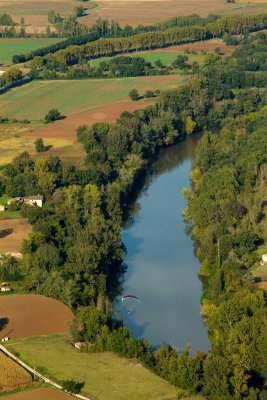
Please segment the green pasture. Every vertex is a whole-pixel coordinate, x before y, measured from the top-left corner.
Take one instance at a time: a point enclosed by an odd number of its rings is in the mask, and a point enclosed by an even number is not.
[[[68,116],[92,110],[106,104],[116,103],[129,100],[128,94],[131,89],[136,88],[142,95],[148,90],[165,90],[177,87],[188,77],[179,75],[171,75],[168,76],[106,79],[76,80],[58,81],[33,81],[26,85],[10,90],[0,96],[0,108],[2,116],[21,119],[38,120],[43,119],[47,112],[52,108],[56,108],[60,111],[62,115]]]
[[[146,62],[150,62],[153,66],[154,65],[156,60],[161,60],[164,65],[168,66],[172,64],[178,55],[180,55],[184,53],[182,53],[177,51],[177,53],[173,52],[174,53],[158,50],[160,51],[151,51],[131,53],[126,55],[127,54],[123,54],[126,56],[135,57],[140,57],[144,58]],[[98,67],[101,62],[106,61],[104,62],[109,62],[114,58],[119,57],[117,56],[113,57],[106,57],[97,59],[93,59],[89,62],[91,67]],[[203,60],[203,56],[202,55],[192,54],[185,54],[186,55],[188,56],[188,62],[191,63],[195,61],[201,62]]]
[[[0,65],[2,64],[6,65],[12,63],[12,56],[17,54],[21,54],[28,53],[33,50],[43,47],[62,41],[64,39],[52,38],[20,38],[22,39],[16,38],[10,39],[0,39]]]
[[[155,375],[143,367],[135,360],[121,358],[111,353],[103,353],[91,354],[83,353],[73,347],[70,343],[66,335],[50,335],[23,339],[12,341],[5,346],[30,365],[36,367],[36,370],[58,382],[69,379],[73,379],[85,383],[82,393],[93,399],[102,400],[145,400],[149,399],[158,400],[176,400],[179,390]]]

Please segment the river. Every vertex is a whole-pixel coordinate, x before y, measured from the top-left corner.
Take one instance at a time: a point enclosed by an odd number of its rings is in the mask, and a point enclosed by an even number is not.
[[[156,161],[152,165],[142,190],[132,207],[130,216],[122,234],[122,239],[127,249],[126,263],[128,268],[124,278],[124,295],[128,294],[137,296],[142,301],[129,310],[124,301],[118,306],[122,313],[124,322],[133,332],[135,337],[142,337],[148,339],[155,347],[164,342],[168,343],[181,350],[187,343],[191,343],[193,352],[199,349],[207,351],[209,347],[206,328],[203,324],[200,312],[200,300],[202,292],[202,286],[198,276],[199,262],[194,253],[192,238],[186,232],[186,227],[182,215],[186,202],[181,193],[181,188],[190,186],[190,172],[196,146],[199,136],[195,135],[167,149],[161,150]]]

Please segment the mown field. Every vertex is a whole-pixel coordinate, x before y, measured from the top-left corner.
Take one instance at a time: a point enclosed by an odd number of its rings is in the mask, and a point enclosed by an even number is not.
[[[19,39],[16,38],[12,39],[0,39],[0,65],[12,64],[12,56],[16,54],[22,54],[27,53],[33,50],[53,44],[63,40],[58,38],[29,38],[25,39],[23,38]],[[0,11],[1,13],[1,8]]]
[[[106,104],[114,103],[118,103],[129,99],[128,94],[131,89],[136,88],[142,95],[147,90],[165,90],[174,88],[185,80],[185,77],[180,75],[172,75],[168,76],[141,77],[133,78],[99,79],[84,80],[52,81],[33,81],[26,85],[11,90],[0,96],[0,105],[1,115],[6,117],[22,119],[37,120],[43,119],[46,113],[52,108],[58,108],[62,115],[68,116],[91,110]]]
[[[36,369],[43,373],[58,381],[68,379],[74,379],[85,383],[83,393],[96,400],[145,400],[149,399],[158,400],[173,400],[177,399],[177,394],[179,390],[153,374],[144,368],[136,361],[118,357],[111,353],[105,353],[91,354],[81,353],[71,345],[66,335],[53,335],[49,336],[33,337],[8,343],[6,346],[9,350],[18,352],[21,358],[30,364],[36,366]]]
[[[6,356],[0,351],[0,392],[6,390],[23,386],[28,385],[32,380],[30,374],[17,364]]]

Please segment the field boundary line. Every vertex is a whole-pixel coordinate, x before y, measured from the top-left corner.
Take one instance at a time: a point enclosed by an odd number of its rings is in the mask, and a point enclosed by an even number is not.
[[[10,358],[14,360],[15,362],[19,364],[25,369],[35,376],[37,376],[45,382],[53,386],[62,391],[64,391],[63,390],[62,386],[61,386],[43,375],[38,372],[29,366],[13,354],[2,345],[0,343],[0,350],[4,353]],[[79,394],[77,394],[66,392],[67,393],[78,398],[82,400],[90,400],[89,398]]]

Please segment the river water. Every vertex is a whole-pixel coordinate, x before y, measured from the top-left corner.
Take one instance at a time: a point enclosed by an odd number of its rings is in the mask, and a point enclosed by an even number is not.
[[[203,324],[200,312],[200,300],[202,292],[202,286],[198,276],[199,262],[194,254],[193,241],[186,231],[186,227],[182,215],[186,202],[181,193],[181,188],[190,186],[190,172],[196,146],[199,136],[195,135],[176,145],[161,151],[157,159],[153,164],[147,177],[144,186],[132,208],[130,216],[122,234],[122,239],[127,249],[126,263],[128,267],[125,277],[123,295],[134,295],[141,299],[141,304],[135,304],[129,308],[124,301],[119,304],[125,325],[132,329],[135,337],[142,337],[147,339],[155,346],[164,342],[172,345],[181,350],[187,343],[191,343],[193,352],[199,349],[207,351],[209,347],[206,329]]]

